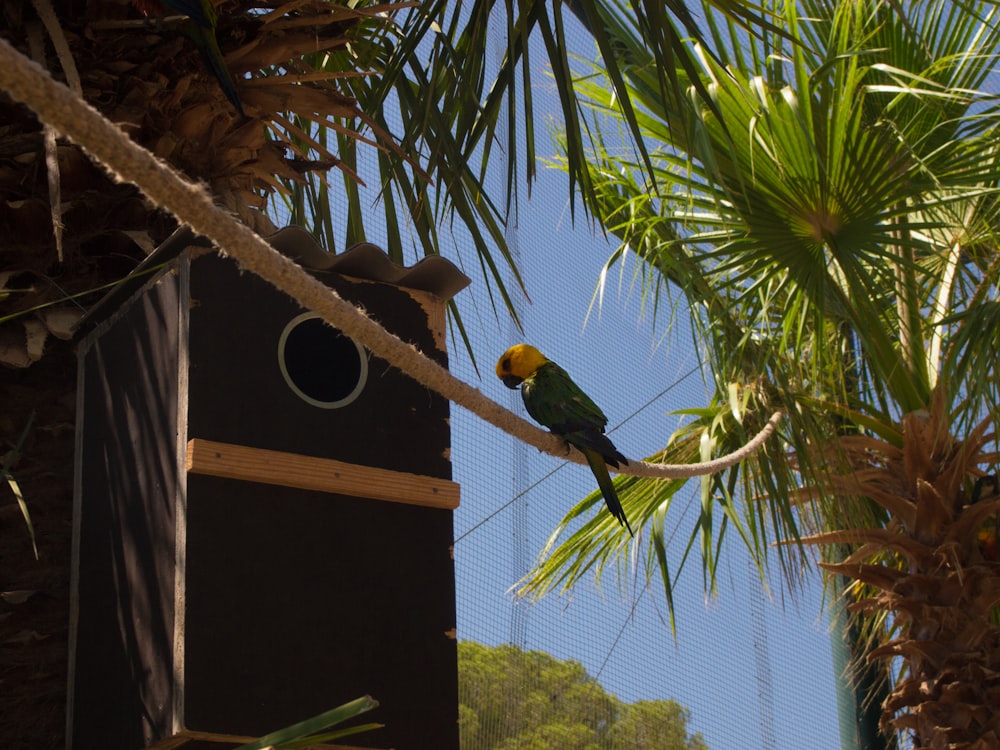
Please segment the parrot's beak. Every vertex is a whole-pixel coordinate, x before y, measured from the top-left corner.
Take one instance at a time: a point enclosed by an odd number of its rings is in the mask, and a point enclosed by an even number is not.
[[[514,389],[518,388],[523,381],[523,378],[510,374],[508,374],[501,376],[502,382],[509,388]]]

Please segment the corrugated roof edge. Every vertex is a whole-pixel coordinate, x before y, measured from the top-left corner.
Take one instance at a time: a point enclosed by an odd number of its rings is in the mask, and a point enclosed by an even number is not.
[[[322,248],[312,235],[300,227],[288,226],[265,238],[275,249],[311,270],[328,271],[363,279],[387,283],[407,288],[429,292],[448,302],[472,281],[450,261],[440,256],[426,256],[410,267],[402,266],[390,259],[382,249],[371,243],[360,243],[341,253],[331,253]]]
[[[392,284],[411,289],[430,292],[446,302],[471,283],[470,279],[448,260],[440,256],[427,256],[408,268],[393,262],[384,251],[370,243],[361,243],[340,254],[327,252],[308,232],[300,227],[289,226],[263,238],[276,249],[312,271],[330,271],[362,279]],[[211,243],[184,225],[176,230],[155,249],[125,278],[92,306],[77,323],[76,332],[78,336],[109,316],[146,281],[151,273],[170,261],[191,245],[211,247]]]

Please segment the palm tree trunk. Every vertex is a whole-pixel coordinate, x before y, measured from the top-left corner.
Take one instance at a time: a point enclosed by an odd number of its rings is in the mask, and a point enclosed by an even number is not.
[[[34,555],[29,535],[5,481],[0,489],[0,589],[5,593],[0,603],[0,679],[5,687],[0,692],[0,745],[13,750],[63,747],[64,741],[71,539],[76,371],[75,354],[70,343],[60,341],[49,347],[45,357],[28,370],[0,368],[0,401],[5,407],[0,419],[0,454],[16,443],[34,414],[33,425],[20,455],[10,468],[28,506],[38,544],[38,560]]]

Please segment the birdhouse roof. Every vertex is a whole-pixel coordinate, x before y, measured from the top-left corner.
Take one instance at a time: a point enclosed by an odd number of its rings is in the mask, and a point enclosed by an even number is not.
[[[448,260],[440,256],[427,256],[408,268],[390,259],[384,251],[370,243],[360,243],[342,253],[327,252],[305,229],[289,225],[264,239],[277,250],[312,271],[329,272],[430,293],[446,302],[471,283],[470,279]],[[212,247],[210,241],[195,234],[189,227],[180,227],[165,240],[124,279],[92,307],[77,323],[76,334],[87,331],[110,315],[144,283],[148,280],[150,272],[172,260],[190,246]]]
[[[390,259],[384,251],[372,243],[360,243],[341,253],[331,253],[322,248],[312,235],[300,227],[288,226],[265,238],[275,249],[309,269],[319,271],[329,271],[357,278],[382,282],[406,288],[430,292],[446,302],[471,283],[470,279],[448,260],[440,256],[426,256],[410,267],[402,266]]]

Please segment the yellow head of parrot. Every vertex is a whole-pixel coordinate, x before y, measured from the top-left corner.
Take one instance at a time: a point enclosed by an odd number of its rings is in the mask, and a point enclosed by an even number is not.
[[[538,349],[526,344],[518,344],[509,348],[499,359],[496,366],[497,376],[510,388],[516,388],[527,378],[534,374],[541,366],[549,361]]]

